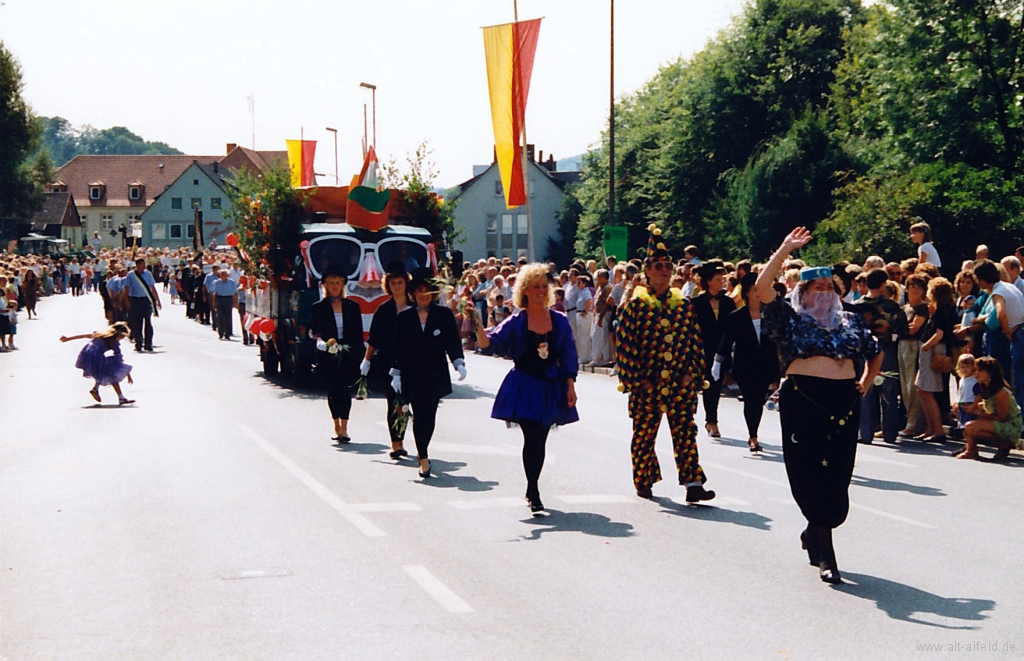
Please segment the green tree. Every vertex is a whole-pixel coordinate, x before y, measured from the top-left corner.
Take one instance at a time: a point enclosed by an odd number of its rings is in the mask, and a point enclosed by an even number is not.
[[[0,217],[23,217],[34,211],[40,202],[40,190],[35,187],[26,159],[34,149],[38,140],[38,127],[28,106],[22,97],[23,84],[20,65],[4,44],[0,42],[0,205]]]
[[[447,239],[448,246],[454,248],[461,242],[460,231],[454,224],[454,212],[458,202],[453,196],[439,196],[435,189],[434,184],[439,173],[436,169],[436,164],[431,158],[433,151],[428,141],[423,141],[417,148],[414,153],[406,155],[406,167],[404,172],[392,157],[387,163],[381,163],[379,173],[381,189],[387,188],[396,189],[412,213],[408,220],[398,220],[399,224],[405,223],[428,229],[435,240]]]
[[[630,229],[630,245],[641,246],[646,237],[646,226],[654,221],[666,229],[666,241],[676,253],[689,242],[701,244],[705,254],[739,248],[765,252],[765,242],[778,233],[774,227],[764,230],[759,224],[767,218],[779,223],[799,204],[798,191],[811,192],[818,216],[830,210],[830,195],[835,184],[827,163],[815,164],[815,159],[839,161],[827,131],[821,131],[837,66],[845,54],[844,33],[865,17],[858,0],[758,0],[749,4],[733,24],[692,59],[668,64],[638,92],[621,100],[616,107],[616,220]],[[582,254],[594,250],[600,233],[595,231],[607,216],[607,134],[603,135],[601,148],[584,160],[584,178],[579,197],[584,206],[577,236],[577,248]],[[778,167],[786,163],[802,165],[798,172],[781,172]],[[795,188],[791,195],[776,189],[783,185]],[[752,186],[774,186],[776,190],[752,190]],[[761,210],[757,204],[776,205]],[[735,211],[741,201],[747,207]]]
[[[577,195],[579,184],[573,183],[566,186],[557,217],[558,226],[556,235],[549,238],[546,248],[546,259],[561,267],[567,267],[576,255],[574,243],[583,207]]]
[[[285,262],[286,258],[297,253],[301,235],[301,227],[305,217],[305,201],[291,185],[291,175],[287,165],[279,164],[256,175],[241,170],[229,183],[228,196],[231,203],[224,214],[233,224],[235,233],[239,240],[238,251],[249,272],[263,278],[270,278],[272,274],[283,275],[295,265]]]

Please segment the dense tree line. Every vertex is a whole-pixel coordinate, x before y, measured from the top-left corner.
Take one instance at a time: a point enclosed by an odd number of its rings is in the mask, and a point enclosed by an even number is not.
[[[951,263],[972,255],[977,242],[1024,244],[1024,201],[1021,50],[1024,45],[1024,0],[896,0],[864,6],[859,0],[752,0],[732,25],[692,58],[669,64],[638,91],[621,99],[616,108],[616,220],[630,228],[631,246],[643,247],[649,222],[661,223],[677,255],[687,242],[701,245],[705,254],[764,257],[795,224],[817,228],[817,239],[808,250],[818,259],[861,259],[871,253],[899,256],[913,254],[906,230],[916,216],[931,222],[939,248]],[[599,229],[607,220],[607,133],[599,146],[584,157],[584,182],[570,191],[560,218],[565,248],[590,256],[599,250]]]
[[[162,142],[149,142],[124,127],[115,127],[104,129],[96,129],[88,124],[76,129],[68,120],[58,117],[38,117],[37,121],[41,130],[41,149],[47,151],[55,163],[62,165],[78,155],[141,155],[180,154],[183,153]]]

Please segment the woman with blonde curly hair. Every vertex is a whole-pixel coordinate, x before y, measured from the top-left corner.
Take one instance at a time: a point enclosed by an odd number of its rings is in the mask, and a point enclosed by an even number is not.
[[[539,495],[539,479],[545,457],[546,440],[551,427],[577,421],[575,384],[578,368],[578,361],[571,327],[565,314],[551,309],[554,302],[552,278],[547,265],[537,263],[524,266],[519,273],[512,299],[518,312],[487,332],[479,324],[476,329],[478,344],[485,352],[512,358],[514,365],[498,390],[491,417],[520,425],[524,435],[523,462],[527,480],[526,498],[533,513],[545,510]]]

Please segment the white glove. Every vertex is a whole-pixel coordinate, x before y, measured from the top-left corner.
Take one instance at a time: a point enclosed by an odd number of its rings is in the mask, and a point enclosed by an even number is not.
[[[327,351],[328,347],[326,343],[323,339],[316,339],[316,348],[321,351]]]
[[[362,376],[366,376],[370,370],[371,366],[370,361],[364,358],[360,365],[360,373]]]
[[[401,378],[400,374],[395,374],[392,376],[391,385],[392,389],[397,393],[401,393],[402,386],[401,382]]]
[[[722,363],[715,359],[712,369],[711,373],[713,380],[717,381],[721,380]]]
[[[467,368],[463,365],[461,365],[456,368],[459,375],[458,381],[464,381],[467,376]]]

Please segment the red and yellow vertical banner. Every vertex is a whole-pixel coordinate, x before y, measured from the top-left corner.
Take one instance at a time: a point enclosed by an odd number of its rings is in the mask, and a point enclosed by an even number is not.
[[[296,140],[286,140],[287,151],[291,178],[291,186],[296,187],[314,185],[314,160],[316,141]]]
[[[527,198],[522,158],[522,139],[525,129],[525,114],[541,19],[536,19],[483,28],[489,92],[496,153],[507,208],[525,205]]]

